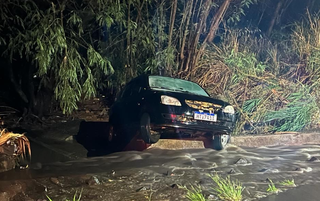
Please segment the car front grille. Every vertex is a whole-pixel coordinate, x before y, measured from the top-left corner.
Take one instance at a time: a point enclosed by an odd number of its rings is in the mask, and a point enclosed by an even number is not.
[[[194,109],[201,110],[209,111],[214,112],[218,111],[222,106],[223,105],[220,105],[212,103],[200,101],[192,100],[185,100],[185,103],[190,107]]]

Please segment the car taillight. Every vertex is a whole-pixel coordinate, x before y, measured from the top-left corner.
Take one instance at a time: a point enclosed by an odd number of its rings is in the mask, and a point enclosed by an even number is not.
[[[181,106],[181,104],[179,100],[173,97],[168,96],[164,95],[162,95],[161,98],[161,103],[165,105],[180,106]]]
[[[178,116],[174,114],[170,114],[171,119],[176,119],[177,117]]]

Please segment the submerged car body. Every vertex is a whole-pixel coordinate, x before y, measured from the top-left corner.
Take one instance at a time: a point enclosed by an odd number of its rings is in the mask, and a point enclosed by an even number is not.
[[[235,112],[233,107],[229,104],[221,100],[212,98],[198,84],[185,80],[162,76],[142,75],[135,78],[128,83],[118,96],[115,102],[110,109],[110,122],[113,126],[109,134],[109,139],[112,140],[116,138],[120,139],[127,137],[128,133],[139,130],[143,139],[147,143],[156,143],[160,137],[182,137],[187,136],[191,137],[204,136],[210,137],[213,141],[213,148],[218,149],[223,149],[230,139],[230,134],[235,126]]]

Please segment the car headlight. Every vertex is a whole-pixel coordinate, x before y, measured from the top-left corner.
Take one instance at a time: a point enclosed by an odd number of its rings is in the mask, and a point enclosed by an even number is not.
[[[222,111],[223,113],[234,114],[235,112],[234,107],[230,105],[226,106]]]
[[[161,103],[165,105],[181,106],[181,104],[179,100],[173,97],[168,96],[164,95],[162,95],[161,98]]]

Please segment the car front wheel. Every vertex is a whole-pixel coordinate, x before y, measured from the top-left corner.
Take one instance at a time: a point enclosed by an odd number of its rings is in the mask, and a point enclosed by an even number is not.
[[[212,144],[213,149],[217,150],[221,150],[225,148],[230,140],[231,136],[228,134],[218,134],[220,135],[216,135],[212,136],[214,137],[213,142],[213,146]]]
[[[147,143],[152,144],[158,142],[158,141],[160,138],[160,133],[152,130],[151,128],[150,121],[150,115],[147,113],[143,113],[140,119],[140,131],[142,139]]]

